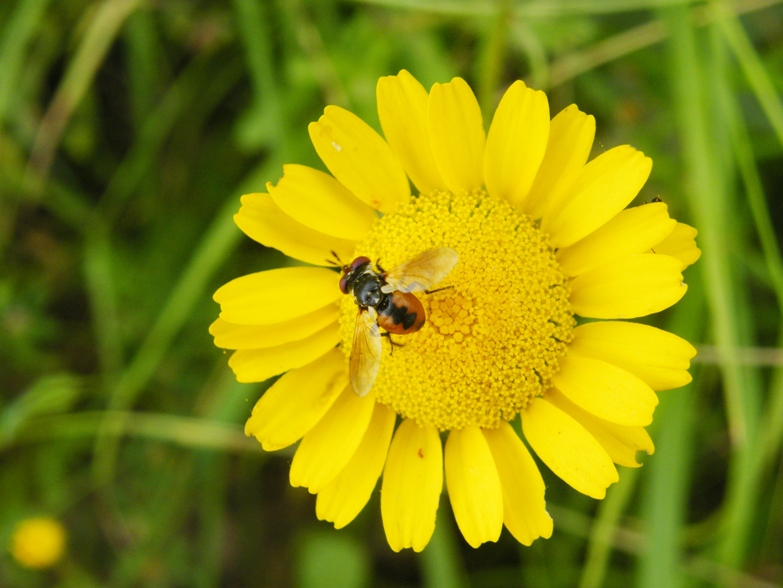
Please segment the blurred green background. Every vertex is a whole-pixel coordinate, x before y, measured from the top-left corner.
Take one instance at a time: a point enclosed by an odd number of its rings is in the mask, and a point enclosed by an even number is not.
[[[0,9],[0,587],[196,586],[569,587],[777,586],[783,582],[783,321],[783,265],[778,242],[783,234],[783,7],[780,1],[598,0],[372,0],[2,0]],[[601,503],[577,494],[543,467],[554,536],[522,548],[504,531],[500,541],[472,551],[458,534],[444,494],[434,540],[422,554],[391,552],[383,536],[377,496],[349,527],[339,532],[315,519],[314,496],[288,485],[289,450],[266,456],[241,428],[264,385],[238,385],[206,329],[219,312],[210,295],[232,277],[288,263],[282,255],[245,239],[231,221],[241,195],[278,179],[284,161],[320,166],[305,129],[329,103],[347,107],[376,127],[375,81],[403,67],[427,85],[461,75],[475,88],[488,122],[501,93],[515,78],[548,92],[553,114],[573,102],[598,120],[594,153],[628,142],[654,158],[653,173],[638,201],[661,196],[674,216],[697,227],[703,258],[685,274],[691,290],[680,304],[651,322],[686,337],[700,348],[690,387],[662,393],[651,432],[658,448],[639,471],[621,468],[621,480]],[[68,555],[52,569],[38,572],[20,568],[6,550],[16,522],[34,515],[56,516],[68,529]]]

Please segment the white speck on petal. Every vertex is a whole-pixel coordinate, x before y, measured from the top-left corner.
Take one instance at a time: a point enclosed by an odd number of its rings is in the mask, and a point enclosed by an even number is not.
[[[336,151],[340,152],[342,148],[338,143],[333,141],[332,144],[332,145]]]

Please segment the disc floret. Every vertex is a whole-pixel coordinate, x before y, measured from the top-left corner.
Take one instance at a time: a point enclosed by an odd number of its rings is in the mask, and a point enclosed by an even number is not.
[[[377,401],[387,405],[403,417],[415,420],[421,426],[433,425],[442,430],[460,429],[471,424],[492,429],[524,409],[530,399],[543,394],[557,370],[559,359],[565,354],[575,322],[570,307],[567,281],[558,266],[546,237],[529,216],[518,213],[508,202],[492,199],[483,191],[452,193],[439,191],[414,198],[396,213],[382,217],[355,251],[390,268],[432,247],[452,247],[459,255],[459,263],[438,286],[438,292],[417,294],[427,312],[427,324],[416,334],[394,337],[393,350],[385,340],[381,369],[373,388]],[[342,349],[348,357],[350,350],[357,308],[352,298],[345,296],[341,309]]]

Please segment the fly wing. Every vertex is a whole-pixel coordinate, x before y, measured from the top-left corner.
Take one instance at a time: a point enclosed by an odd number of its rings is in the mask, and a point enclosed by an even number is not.
[[[371,307],[358,313],[355,324],[353,343],[350,360],[350,377],[352,386],[357,395],[363,397],[367,395],[372,387],[379,371],[381,363],[382,351],[381,337],[377,322],[377,312]]]
[[[381,288],[384,293],[389,293],[394,291],[409,292],[423,291],[438,283],[451,271],[458,261],[458,254],[452,248],[434,248],[427,250],[410,260],[390,270],[384,277],[386,284]]]

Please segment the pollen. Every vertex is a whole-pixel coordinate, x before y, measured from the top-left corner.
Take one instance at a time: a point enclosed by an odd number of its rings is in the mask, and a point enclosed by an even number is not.
[[[381,367],[373,388],[376,400],[423,426],[432,425],[444,431],[474,425],[490,429],[514,418],[534,397],[544,394],[564,355],[575,323],[570,306],[568,283],[558,265],[547,238],[530,217],[520,213],[509,203],[490,198],[484,191],[453,193],[439,191],[413,198],[397,212],[381,217],[354,254],[367,256],[387,270],[433,247],[451,247],[459,254],[459,262],[443,281],[433,286],[433,293],[416,292],[428,316],[424,326],[418,333],[385,337]],[[357,307],[349,295],[341,301],[340,323],[342,347],[347,359],[350,355]]]

